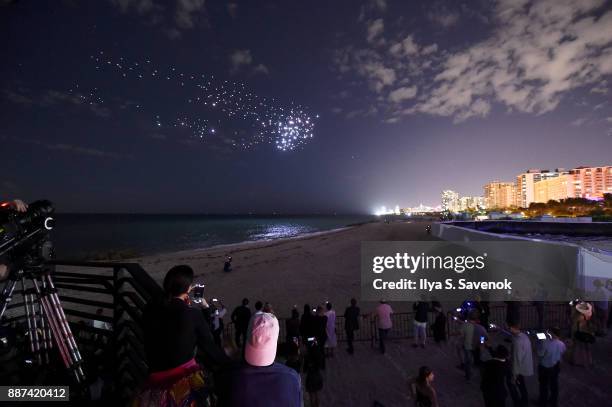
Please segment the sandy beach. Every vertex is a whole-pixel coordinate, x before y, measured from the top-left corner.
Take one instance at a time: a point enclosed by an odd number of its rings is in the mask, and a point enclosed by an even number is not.
[[[135,259],[161,284],[167,269],[178,264],[187,264],[193,267],[199,280],[207,285],[205,293],[206,298],[218,298],[231,310],[245,297],[249,298],[252,305],[257,299],[271,302],[278,315],[287,317],[295,304],[300,309],[306,302],[312,305],[329,301],[343,309],[352,297],[360,298],[360,245],[362,241],[425,240],[435,239],[425,232],[426,222],[396,222],[386,224],[382,222],[360,225],[338,230],[301,237],[262,242],[249,242],[200,250],[185,251],[144,257]],[[225,254],[233,257],[233,269],[228,274],[222,270]],[[362,310],[373,308],[373,304],[362,303]],[[397,311],[410,305],[397,303]]]

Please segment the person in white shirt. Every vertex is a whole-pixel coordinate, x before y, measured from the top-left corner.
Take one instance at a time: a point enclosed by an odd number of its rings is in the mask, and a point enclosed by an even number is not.
[[[391,315],[393,314],[393,310],[389,304],[387,304],[385,300],[381,300],[374,313],[374,317],[376,318],[379,335],[379,344],[381,353],[384,354],[386,350],[385,345],[385,341],[389,331],[392,327],[392,322]]]
[[[558,384],[560,369],[560,364],[562,356],[566,350],[566,346],[564,342],[560,340],[560,329],[557,327],[550,330],[551,339],[539,340],[537,344],[537,351],[539,362],[538,371],[538,375],[540,394],[539,401],[542,406],[550,405],[556,407],[558,403]]]
[[[325,314],[327,318],[327,324],[326,329],[327,337],[325,345],[327,356],[332,357],[334,356],[334,350],[337,346],[336,323],[336,313],[332,306],[331,302],[326,302],[326,310]]]

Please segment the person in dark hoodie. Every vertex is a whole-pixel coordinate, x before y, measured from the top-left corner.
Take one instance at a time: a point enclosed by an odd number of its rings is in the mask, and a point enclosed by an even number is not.
[[[210,327],[203,316],[202,308],[207,306],[204,300],[201,304],[192,303],[189,294],[193,286],[194,271],[188,265],[179,265],[170,269],[166,275],[163,284],[165,298],[148,303],[143,313],[144,347],[150,374],[145,385],[132,405],[145,405],[153,399],[171,399],[175,405],[200,405],[201,401],[206,399],[211,389],[205,379],[202,368],[194,358],[196,347],[203,354],[204,360],[203,367],[210,372],[219,372],[230,366],[232,362],[219,347],[215,345]]]

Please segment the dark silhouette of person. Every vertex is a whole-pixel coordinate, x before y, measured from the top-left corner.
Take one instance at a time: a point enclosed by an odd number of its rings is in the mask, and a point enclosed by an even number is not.
[[[231,315],[231,319],[234,324],[235,328],[235,342],[238,347],[242,347],[246,340],[247,331],[249,322],[251,317],[251,313],[250,309],[248,305],[250,301],[246,298],[244,298],[241,305],[235,308]]]
[[[354,331],[358,330],[359,328],[360,308],[356,306],[357,302],[355,298],[350,299],[350,306],[346,308],[344,315],[345,323],[345,329],[347,341],[347,352],[352,355],[354,352],[353,342],[354,340]]]

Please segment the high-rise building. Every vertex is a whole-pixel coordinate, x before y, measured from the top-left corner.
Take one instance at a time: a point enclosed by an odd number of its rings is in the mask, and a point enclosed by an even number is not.
[[[534,202],[545,203],[551,200],[561,200],[570,197],[572,193],[572,184],[569,174],[565,173],[556,177],[546,178],[539,181],[534,184]]]
[[[484,198],[479,196],[464,196],[459,198],[459,211],[476,210],[485,208]]]
[[[484,196],[486,208],[491,209],[501,209],[515,206],[516,198],[516,184],[509,182],[494,181],[484,185]]]
[[[569,171],[570,186],[569,187],[569,196],[591,199],[598,199],[602,198],[604,193],[612,193],[612,166],[590,167],[581,166],[573,169]]]
[[[524,208],[528,208],[531,202],[536,202],[535,191],[535,183],[547,179],[556,177],[567,172],[563,169],[559,168],[553,171],[536,169],[530,169],[523,173],[519,174],[516,178],[516,206]]]
[[[442,211],[458,212],[460,209],[459,199],[459,195],[456,191],[448,190],[442,191],[441,200]]]

